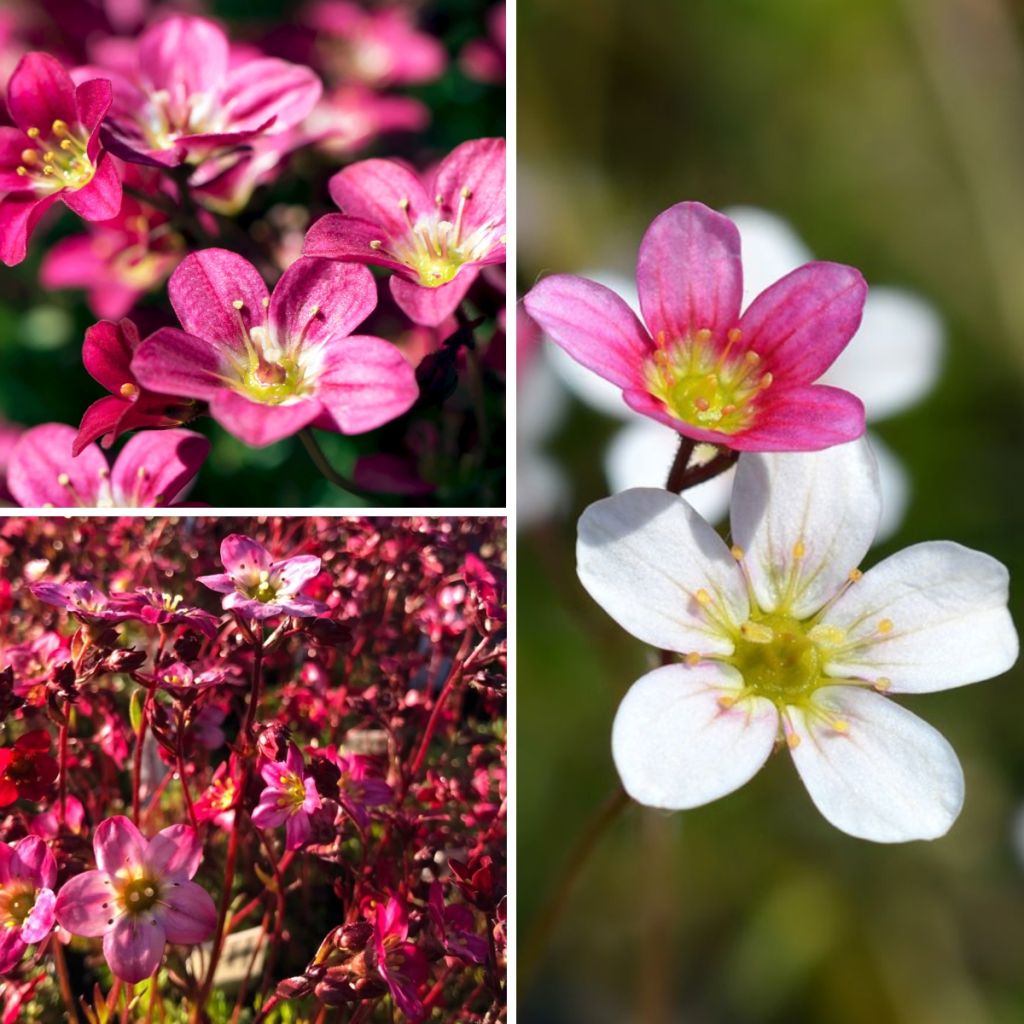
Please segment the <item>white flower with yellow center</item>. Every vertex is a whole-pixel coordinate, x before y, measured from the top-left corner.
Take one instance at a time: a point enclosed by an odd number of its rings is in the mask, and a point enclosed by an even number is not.
[[[639,803],[672,810],[700,806],[739,788],[759,770],[778,743],[785,744],[815,805],[834,826],[852,835],[884,843],[935,838],[948,831],[963,805],[964,778],[954,750],[936,730],[892,700],[891,695],[933,692],[987,679],[1010,669],[1018,654],[1018,638],[1007,609],[1008,573],[999,561],[951,542],[922,543],[903,550],[863,573],[857,568],[875,536],[881,508],[877,469],[869,444],[861,440],[816,453],[744,454],[739,461],[731,510],[732,548],[682,498],[661,489],[632,489],[589,506],[579,523],[578,575],[591,596],[625,629],[648,644],[680,655],[680,660],[650,672],[634,683],[619,707],[612,735],[613,756],[625,789]]]

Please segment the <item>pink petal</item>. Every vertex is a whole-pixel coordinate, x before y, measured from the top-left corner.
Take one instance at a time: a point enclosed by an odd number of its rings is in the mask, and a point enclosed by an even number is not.
[[[139,432],[128,441],[117,457],[111,473],[111,485],[115,504],[121,507],[160,507],[173,504],[198,472],[209,451],[210,443],[206,438],[195,432],[182,429]]]
[[[216,927],[217,909],[210,895],[200,886],[194,882],[184,881],[166,891],[164,898],[166,905],[162,910],[162,921],[167,941],[178,944],[194,944],[202,942],[211,937]]]
[[[833,263],[809,263],[795,270],[767,289],[753,301],[740,322],[744,346],[759,353],[776,380],[790,384],[808,384],[818,379],[840,354],[859,327],[868,287],[859,272],[850,267]]]
[[[147,846],[147,842],[138,829],[126,816],[113,816],[102,822],[95,830],[93,844],[98,869],[114,875],[124,868],[136,868],[144,865]]]
[[[332,259],[354,261],[382,266],[397,271],[408,272],[406,265],[389,257],[382,255],[380,249],[372,247],[370,242],[383,242],[387,233],[377,223],[339,214],[328,214],[314,223],[304,238],[303,255],[311,257],[323,257]]]
[[[289,807],[281,807],[278,803],[278,794],[276,790],[265,790],[252,814],[252,821],[258,828],[271,828],[278,827],[286,821],[291,813]]]
[[[216,574],[197,577],[198,582],[210,589],[223,594],[233,593],[236,588],[235,582],[231,575],[226,574]]]
[[[18,440],[11,453],[7,474],[8,488],[21,507],[63,507],[96,506],[100,495],[102,477],[108,470],[107,460],[96,446],[89,446],[76,458],[71,455],[76,435],[74,428],[59,424],[46,424],[26,431]],[[70,480],[66,486],[58,481],[64,475]]]
[[[46,842],[38,836],[29,836],[18,841],[14,847],[14,855],[9,866],[9,875],[11,879],[23,879],[31,882],[37,887],[52,888],[56,880],[57,872],[56,862]]]
[[[670,427],[679,433],[695,440],[715,444],[730,446],[737,435],[723,433],[718,431],[700,428],[680,419],[667,410],[663,402],[644,390],[628,389],[623,392],[624,403],[636,412],[649,417]]]
[[[769,391],[759,408],[754,426],[743,433],[732,435],[729,444],[738,451],[814,451],[856,439],[864,433],[865,425],[863,403],[850,393],[824,384],[781,389],[775,396]]]
[[[271,120],[273,131],[279,132],[298,124],[310,113],[322,95],[322,84],[319,78],[311,69],[274,58],[266,58],[249,61],[236,67],[229,73],[226,85],[221,95],[221,102],[228,112],[228,123],[234,128],[245,130],[257,129]]]
[[[377,290],[371,274],[365,267],[325,259],[301,258],[289,267],[275,288],[271,299],[270,324],[283,348],[295,344],[302,338],[304,344],[313,344],[347,336],[370,315],[377,303]],[[314,317],[310,314],[315,306],[318,311]]]
[[[243,322],[247,330],[265,324],[266,310],[263,303],[269,296],[265,283],[251,263],[233,252],[214,248],[191,254],[177,267],[168,284],[168,290],[172,305],[185,331],[223,347],[244,351]],[[243,304],[240,311],[232,304],[238,300]]]
[[[239,393],[224,389],[217,392],[210,401],[210,415],[224,428],[246,443],[254,447],[263,447],[288,437],[312,423],[322,412],[321,402],[314,400],[304,399],[289,404],[273,405],[254,402]]]
[[[162,959],[166,943],[165,930],[158,918],[143,915],[136,917],[126,915],[121,917],[103,937],[103,952],[113,973],[124,982],[137,983],[151,976],[158,967]]]
[[[139,331],[131,320],[124,319],[117,323],[106,320],[96,323],[86,331],[82,354],[83,363],[89,375],[114,395],[118,395],[123,384],[135,382],[130,369],[131,359],[140,342]]]
[[[413,369],[395,346],[381,339],[367,336],[354,336],[332,344],[326,353],[317,394],[325,409],[325,416],[320,422],[329,421],[332,429],[347,434],[361,433],[371,430],[404,414],[418,398],[418,387]]]
[[[21,936],[27,943],[39,943],[48,936],[52,930],[55,922],[55,909],[56,897],[51,888],[47,887],[38,890],[33,908],[21,926]]]
[[[297,849],[304,845],[310,837],[312,831],[309,816],[301,811],[290,816],[285,824],[286,834],[286,849],[292,850]]]
[[[109,929],[108,921],[116,916],[116,909],[113,904],[114,892],[107,872],[94,870],[76,875],[62,886],[57,896],[55,914],[59,925],[74,935],[92,937],[104,934]]]
[[[11,971],[20,961],[27,947],[26,941],[21,938],[21,928],[2,928],[0,932],[0,974],[5,974]]]
[[[107,153],[103,153],[100,158],[93,177],[88,184],[77,190],[67,189],[61,193],[61,197],[67,206],[87,221],[104,221],[114,218],[120,211],[123,197],[120,173],[113,157]]]
[[[62,120],[69,125],[76,125],[78,117],[74,86],[68,73],[60,61],[46,53],[30,52],[22,57],[9,80],[7,102],[11,117],[22,131],[37,127],[45,138],[50,134],[54,120]]]
[[[742,276],[739,233],[731,220],[699,203],[688,202],[675,205],[655,218],[641,241],[637,267],[637,284],[643,316],[654,338],[662,331],[668,341],[685,339],[701,329],[709,329],[717,339],[722,339],[738,318],[742,299]]]
[[[26,147],[28,141],[24,133],[18,129],[7,127],[0,127],[0,192],[14,192],[26,190],[26,179],[17,174],[17,167],[22,165],[22,153]]]
[[[197,17],[173,16],[159,22],[145,32],[139,42],[138,61],[142,79],[153,91],[166,90],[174,97],[215,91],[223,82],[228,71],[229,57],[228,41],[221,29],[210,21]]]
[[[465,235],[486,224],[493,225],[497,236],[502,231],[506,218],[506,146],[503,138],[485,138],[466,142],[456,147],[441,163],[436,171],[432,193],[443,197],[445,209],[454,220],[460,205],[460,196],[463,189],[468,188],[471,194],[464,204],[463,223]]]
[[[10,866],[14,856],[12,848],[5,843],[0,843],[0,885],[5,885],[10,879]]]
[[[40,268],[40,283],[47,289],[85,288],[93,286],[95,282],[109,274],[110,261],[97,253],[92,235],[75,235],[60,240],[47,251]]]
[[[332,198],[344,214],[377,224],[391,237],[401,237],[409,233],[408,219],[415,223],[420,216],[433,216],[435,210],[434,197],[428,194],[420,181],[408,167],[394,160],[372,159],[352,164],[338,172],[330,179],[329,190]],[[404,201],[408,203],[407,210],[402,209]]]
[[[455,311],[479,273],[474,266],[468,264],[461,267],[453,280],[437,287],[424,287],[403,277],[393,276],[390,281],[390,289],[393,297],[399,306],[414,323],[430,327],[438,326]]]
[[[78,112],[77,120],[82,124],[90,135],[97,129],[111,107],[113,99],[113,89],[111,81],[105,78],[87,80],[76,87],[76,104]]]
[[[642,366],[653,350],[652,342],[643,326],[624,300],[603,285],[572,275],[555,275],[541,280],[522,300],[526,310],[548,336],[578,362],[603,378],[625,389],[644,389]]]
[[[232,345],[215,335],[203,338],[172,328],[161,328],[142,341],[131,360],[130,369],[135,379],[145,387],[153,391],[190,398],[209,400],[224,389],[222,377],[225,370],[225,361],[222,355],[222,345]]]
[[[270,569],[271,575],[279,579],[289,591],[296,592],[306,583],[315,578],[321,570],[321,559],[314,555],[300,555],[272,563]],[[303,764],[300,754],[299,765],[299,771],[301,772]]]
[[[87,447],[99,439],[115,431],[125,411],[130,408],[130,403],[123,399],[113,396],[107,396],[98,400],[88,407],[84,414],[72,448],[72,455],[76,457]]]
[[[13,193],[0,199],[0,259],[6,266],[14,266],[25,259],[29,237],[43,215],[64,193],[53,193],[38,199],[33,193]]]
[[[184,825],[174,825],[160,831],[150,840],[146,862],[148,867],[159,875],[171,881],[182,881],[190,879],[194,876],[203,857],[202,844],[195,829]]]
[[[222,541],[220,549],[220,559],[230,577],[245,580],[256,579],[261,571],[269,571],[272,561],[268,552],[259,542],[240,534],[231,534]]]

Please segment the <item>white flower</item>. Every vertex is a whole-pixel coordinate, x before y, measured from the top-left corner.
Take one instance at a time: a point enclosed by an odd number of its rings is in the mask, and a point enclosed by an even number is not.
[[[948,541],[913,545],[861,574],[857,567],[873,541],[881,506],[876,466],[867,440],[815,453],[743,454],[739,461],[731,510],[732,550],[684,499],[658,489],[633,489],[590,505],[579,522],[578,575],[591,596],[627,631],[655,647],[678,653],[682,659],[639,678],[622,701],[613,728],[613,757],[627,792],[640,803],[667,809],[691,808],[732,792],[756,774],[779,740],[785,742],[814,804],[834,826],[852,835],[884,843],[938,837],[948,831],[963,805],[963,776],[955,752],[937,731],[888,697],[937,691],[990,678],[1009,669],[1017,658],[1018,639],[1007,609],[1008,574],[1000,562]]]
[[[902,289],[871,286],[858,333],[821,381],[854,393],[864,401],[868,422],[875,422],[911,407],[933,388],[942,362],[943,326],[931,305]],[[626,420],[628,424],[613,439],[605,455],[605,473],[613,491],[639,486],[663,486],[679,445],[677,432],[631,411],[622,400],[620,390],[579,365],[557,346],[548,346],[553,366],[569,388],[584,402],[605,413]],[[766,287],[814,257],[784,220],[763,210],[743,206],[726,211],[740,231],[743,249],[744,307]],[[878,459],[883,499],[883,513],[876,541],[887,539],[901,524],[909,498],[908,477],[897,457],[873,434],[871,438]],[[687,497],[707,519],[718,522],[727,513],[734,475],[731,471],[687,493]],[[638,309],[634,283],[623,276],[599,272],[584,275],[607,285]]]

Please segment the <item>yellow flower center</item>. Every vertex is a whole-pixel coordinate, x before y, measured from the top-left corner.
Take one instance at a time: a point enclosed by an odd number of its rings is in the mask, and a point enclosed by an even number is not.
[[[13,928],[20,927],[28,917],[35,906],[36,894],[35,887],[27,883],[16,884],[0,891],[0,920],[5,928]]]
[[[87,153],[88,135],[83,129],[73,132],[66,122],[58,119],[52,123],[49,133],[45,135],[39,128],[31,127],[26,133],[32,143],[21,152],[21,163],[17,168],[17,174],[26,179],[27,184],[38,191],[53,192],[65,188],[76,190],[82,188],[92,180],[96,169]]]
[[[148,911],[161,900],[162,893],[161,886],[158,880],[142,873],[121,883],[117,896],[117,904],[122,911],[133,916],[140,915]]]

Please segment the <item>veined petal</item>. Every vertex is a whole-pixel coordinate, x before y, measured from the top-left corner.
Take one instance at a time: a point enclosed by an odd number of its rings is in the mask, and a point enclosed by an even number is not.
[[[101,480],[108,470],[107,460],[96,445],[87,446],[76,458],[71,454],[77,432],[72,427],[61,424],[45,424],[22,433],[13,449],[8,464],[7,485],[16,501],[23,507],[77,507],[94,506],[99,502]]]
[[[59,891],[55,907],[55,914],[59,924],[74,935],[92,937],[104,934],[108,928],[108,920],[115,916],[113,901],[114,892],[106,872],[93,870],[76,875],[64,884]]]
[[[123,816],[114,816],[102,822],[94,833],[93,844],[97,865],[101,870],[113,875],[124,868],[134,868],[141,867],[145,861],[147,842],[131,820]]]
[[[745,346],[762,356],[764,364],[778,381],[790,385],[809,384],[818,379],[835,360],[859,327],[868,287],[861,274],[853,268],[836,263],[814,262],[799,268],[777,282],[755,299],[740,321]]]
[[[282,347],[298,346],[300,337],[304,346],[346,337],[370,315],[377,303],[377,291],[371,273],[363,266],[326,259],[303,257],[292,264],[275,287],[270,303],[270,325]]]
[[[627,793],[641,804],[672,810],[685,809],[705,804],[738,789],[758,772],[772,751],[778,734],[779,716],[775,705],[765,698],[748,697],[731,704],[743,688],[741,675],[730,666],[708,663],[692,667],[680,664],[663,666],[640,678],[628,691],[618,709],[613,727],[612,746],[614,760]]]
[[[321,558],[314,555],[298,555],[273,563],[270,570],[272,577],[276,577],[290,592],[295,592],[319,574],[321,567]]]
[[[329,182],[330,195],[343,213],[379,225],[392,237],[402,237],[409,233],[409,221],[415,224],[418,217],[435,215],[434,201],[412,170],[398,161],[383,159],[369,159],[352,164],[335,174]]]
[[[10,879],[24,879],[32,882],[38,887],[52,888],[56,880],[57,872],[56,862],[46,842],[40,836],[28,836],[16,842],[13,856],[8,867]]]
[[[145,31],[139,42],[138,62],[141,75],[152,91],[165,90],[173,96],[212,92],[221,85],[227,73],[229,60],[228,41],[223,31],[211,21],[199,17],[173,16],[160,21]]]
[[[647,230],[640,244],[637,267],[637,287],[644,320],[655,339],[662,331],[669,342],[682,340],[702,329],[709,329],[721,341],[739,317],[742,294],[742,275],[739,232],[728,218],[697,202],[684,202],[671,207],[656,217]]]
[[[382,248],[371,246],[371,242],[383,242],[385,233],[380,226],[373,222],[341,214],[326,214],[311,226],[304,239],[303,254],[307,256],[353,261],[382,266],[396,271],[407,272],[406,264],[382,254]]]
[[[749,605],[742,575],[721,537],[682,498],[663,490],[639,488],[602,500],[589,506],[579,521],[577,548],[577,573],[587,592],[628,632],[655,647],[686,653],[729,655],[734,648],[730,631],[748,618]]]
[[[62,120],[71,127],[78,122],[78,111],[75,99],[75,88],[68,72],[58,59],[45,52],[31,52],[24,55],[18,63],[8,83],[7,100],[8,109],[16,125],[24,132],[34,127],[44,133],[49,133],[54,120]]]
[[[625,301],[605,286],[574,275],[560,274],[542,279],[523,299],[527,314],[538,323],[547,336],[577,361],[603,378],[624,389],[644,389],[643,364],[654,349],[651,339],[635,314]]]
[[[323,412],[323,406],[319,400],[307,399],[276,405],[254,402],[243,395],[227,389],[222,389],[214,394],[210,401],[210,415],[226,430],[253,447],[263,447],[296,433],[313,422]]]
[[[55,192],[39,198],[35,193],[26,192],[9,194],[0,198],[0,259],[6,266],[15,266],[26,258],[28,240],[32,232],[45,213],[63,196],[63,192]]]
[[[92,378],[113,394],[117,394],[122,385],[133,381],[130,366],[132,354],[140,342],[138,330],[132,320],[124,319],[117,323],[107,320],[103,320],[95,324],[86,331],[82,354],[83,363]]]
[[[111,107],[113,96],[113,89],[111,80],[104,78],[85,80],[76,86],[77,119],[91,135],[97,129]]]
[[[272,560],[266,549],[258,541],[240,534],[231,534],[222,541],[220,549],[221,561],[230,576],[239,580],[256,582],[261,572],[269,572]]]
[[[28,943],[39,943],[49,935],[53,928],[55,919],[54,911],[56,899],[54,892],[50,888],[46,887],[37,890],[34,906],[21,926],[21,937]]]
[[[935,839],[945,834],[958,816],[963,803],[964,785],[962,770],[953,748],[935,728],[889,699],[864,687],[826,686],[815,691],[810,709],[790,708],[786,714],[798,742],[790,751],[799,773],[815,805],[831,824],[850,835],[878,842],[902,842],[917,839]],[[833,727],[837,719],[845,723],[841,731]]]
[[[470,194],[464,205],[462,222],[465,235],[489,223],[496,228],[506,222],[506,146],[504,138],[482,138],[464,142],[445,157],[437,168],[431,193],[442,197],[444,205],[454,216],[459,208],[462,190],[467,188]]]
[[[1009,578],[1006,568],[992,557],[951,542],[929,542],[908,547],[876,565],[846,591],[824,616],[823,623],[842,629],[845,636],[841,647],[829,661],[825,672],[831,677],[882,680],[894,692],[920,693],[942,690],[998,676],[1012,667],[1018,657],[1018,637],[1007,607]]]
[[[111,474],[112,493],[115,503],[123,507],[159,507],[173,504],[197,474],[210,449],[210,442],[198,433],[181,428],[156,431],[144,431],[137,434],[127,442],[115,461]]]
[[[137,983],[151,976],[161,962],[166,943],[165,930],[158,918],[144,914],[139,916],[123,915],[103,937],[103,952],[113,973],[124,982]]]
[[[860,440],[819,452],[770,454],[746,453],[740,457],[732,497],[731,522],[734,543],[745,553],[744,563],[760,607],[767,612],[783,611],[801,620],[815,613],[839,591],[870,547],[880,517],[881,501],[876,464],[867,441]]]
[[[795,452],[816,451],[861,438],[865,430],[865,416],[863,404],[855,395],[839,389],[822,385],[807,385],[768,389],[757,409],[756,420],[750,428],[731,436],[726,442],[738,451],[762,451]]]
[[[226,358],[221,347],[230,348],[232,343],[227,339],[198,337],[175,328],[164,327],[159,329],[141,342],[131,360],[130,370],[139,383],[151,390],[183,397],[209,400],[224,388],[223,376],[226,370]]]
[[[149,869],[170,880],[179,881],[192,879],[203,857],[202,845],[194,828],[183,825],[174,825],[159,831],[150,841],[146,857],[146,864]]]
[[[243,63],[229,72],[220,100],[226,109],[229,123],[235,130],[255,130],[271,121],[270,130],[274,133],[283,131],[299,123],[308,115],[322,95],[322,82],[312,69],[276,58],[261,58]]]
[[[77,189],[65,189],[60,196],[67,206],[84,219],[88,221],[105,221],[116,217],[121,210],[123,195],[120,173],[114,160],[107,152],[100,156],[93,178],[87,184]]]
[[[217,910],[211,897],[202,887],[193,882],[185,881],[170,888],[165,895],[165,904],[161,917],[167,941],[179,944],[193,944],[202,942],[211,937],[216,927]]]
[[[461,267],[455,277],[445,284],[435,287],[426,287],[399,275],[392,276],[389,283],[390,291],[397,305],[414,323],[430,327],[437,327],[454,312],[478,276],[478,268],[467,263]]]

